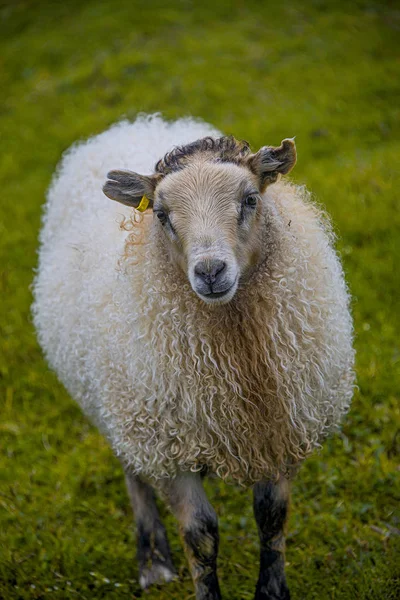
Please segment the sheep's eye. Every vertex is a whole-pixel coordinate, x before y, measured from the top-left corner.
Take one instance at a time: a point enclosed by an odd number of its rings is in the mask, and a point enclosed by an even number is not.
[[[158,218],[163,225],[165,225],[168,221],[168,216],[166,212],[162,210],[159,210],[155,211],[155,213]]]
[[[253,195],[250,195],[246,197],[244,201],[244,204],[249,207],[254,208],[256,207],[258,200],[257,196]]]

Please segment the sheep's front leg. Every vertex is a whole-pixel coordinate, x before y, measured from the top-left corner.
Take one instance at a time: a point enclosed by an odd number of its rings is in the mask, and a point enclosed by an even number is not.
[[[153,489],[139,478],[125,471],[127,487],[136,521],[137,531],[137,554],[139,569],[139,582],[142,588],[146,588],[152,584],[171,581],[177,575],[170,555],[170,551],[165,528],[161,521],[155,500],[155,495]]]
[[[192,577],[194,582],[197,600],[220,600],[221,596],[217,576],[217,558],[219,538],[217,516],[206,496],[199,474],[190,473],[181,475],[167,484],[165,489],[172,509],[179,522],[181,534],[184,542]]]
[[[254,512],[260,539],[260,571],[254,600],[289,600],[290,596],[286,581],[284,570],[285,559],[284,554],[285,545],[284,532],[284,527],[288,512],[289,494],[289,485],[287,480],[282,476],[278,482],[265,482],[257,483],[254,487]]]

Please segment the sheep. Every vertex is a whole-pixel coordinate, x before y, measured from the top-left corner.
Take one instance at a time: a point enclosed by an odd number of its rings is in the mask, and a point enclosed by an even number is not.
[[[350,404],[354,386],[352,330],[349,296],[329,219],[304,188],[281,179],[297,162],[294,139],[286,139],[277,147],[265,146],[253,154],[246,142],[225,136],[206,123],[188,118],[169,123],[158,115],[138,117],[134,124],[124,121],[66,153],[49,190],[40,239],[39,266],[34,286],[33,315],[40,343],[50,365],[69,392],[110,443],[123,466],[137,526],[140,585],[144,587],[176,577],[165,530],[157,509],[153,487],[165,499],[178,519],[198,600],[221,598],[217,576],[218,530],[216,514],[203,491],[202,478],[206,472],[254,489],[254,512],[260,539],[260,571],[254,599],[258,600],[290,598],[284,571],[284,534],[290,483],[302,462],[337,426]]]

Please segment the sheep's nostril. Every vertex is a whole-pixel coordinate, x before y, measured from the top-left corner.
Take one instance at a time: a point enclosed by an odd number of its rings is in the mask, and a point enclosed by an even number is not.
[[[224,272],[227,266],[225,262],[221,261],[215,261],[218,263],[213,266],[213,267],[210,273],[211,281],[211,283],[214,283],[219,276]]]
[[[201,261],[197,263],[194,269],[195,274],[200,278],[207,284],[212,285],[216,280],[223,272],[227,266],[224,261],[215,259],[210,261]]]

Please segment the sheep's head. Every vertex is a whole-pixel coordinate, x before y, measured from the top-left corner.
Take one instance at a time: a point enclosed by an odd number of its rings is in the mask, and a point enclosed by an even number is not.
[[[108,197],[129,206],[137,208],[144,195],[149,199],[156,217],[154,225],[163,237],[171,260],[185,272],[195,293],[207,303],[228,303],[235,295],[239,282],[243,282],[263,257],[263,214],[266,209],[263,194],[267,186],[291,170],[297,160],[294,141],[286,138],[279,147],[264,146],[257,153],[252,154],[247,143],[238,141],[228,136],[217,139],[206,138],[176,149],[166,155],[156,166],[154,176],[144,176],[128,171],[111,171],[103,190]]]

